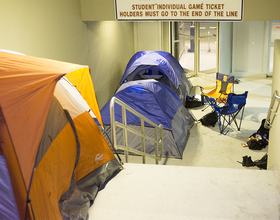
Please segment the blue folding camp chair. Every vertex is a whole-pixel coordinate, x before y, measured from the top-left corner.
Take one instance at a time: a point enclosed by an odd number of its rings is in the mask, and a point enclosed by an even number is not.
[[[220,133],[225,134],[224,132],[226,128],[234,122],[236,126],[238,131],[240,131],[244,110],[245,108],[248,91],[244,92],[246,93],[240,94],[230,93],[227,99],[227,103],[223,106],[219,106],[216,102],[216,100],[212,98],[208,100],[211,106],[218,114],[219,118],[218,122],[219,124]],[[237,116],[241,111],[241,115],[239,121],[239,125],[237,122]]]

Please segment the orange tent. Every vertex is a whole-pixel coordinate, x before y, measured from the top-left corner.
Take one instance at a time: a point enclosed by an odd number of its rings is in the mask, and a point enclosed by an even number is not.
[[[79,202],[74,202],[79,194],[86,193],[84,204],[89,207],[90,200],[94,198],[98,190],[112,175],[120,170],[121,166],[114,156],[104,137],[93,119],[95,117],[102,123],[101,117],[89,71],[89,67],[75,64],[40,58],[4,52],[0,52],[0,153],[5,157],[19,213],[20,219],[62,219],[62,216],[70,216],[69,212],[74,212]],[[84,206],[80,208],[85,211],[78,213],[75,219],[87,214],[87,210]]]

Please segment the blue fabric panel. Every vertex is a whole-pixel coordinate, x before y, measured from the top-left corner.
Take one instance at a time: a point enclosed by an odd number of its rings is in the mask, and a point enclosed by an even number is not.
[[[165,73],[159,66],[155,65],[150,65],[146,64],[148,65],[141,64],[141,65],[135,67],[134,71],[132,71],[129,75],[133,76],[133,80],[135,79],[138,74],[139,73],[143,71],[147,70],[149,75],[163,75],[167,77],[168,79],[168,77]]]
[[[11,184],[9,173],[6,164],[5,158],[1,155],[0,156],[0,205],[0,219],[7,219],[20,220],[19,216],[16,202]]]
[[[180,81],[180,77],[183,72],[184,72],[183,69],[179,63],[170,53],[162,51],[141,51],[134,54],[134,55],[130,60],[127,65],[126,69],[119,84],[120,85],[123,83],[130,74],[137,74],[142,71],[152,67],[153,66],[155,66],[159,68],[159,70],[163,72],[175,86],[177,88],[178,88]]]
[[[234,76],[230,75],[226,75],[221,73],[217,73],[216,75],[216,79],[220,81],[230,83],[234,83]]]
[[[172,120],[178,109],[182,104],[175,92],[164,84],[155,80],[140,80],[138,81],[133,81],[123,84],[114,96],[119,99],[150,120],[158,125],[162,124],[164,128],[171,129],[172,125]],[[105,104],[105,106],[101,109],[101,113],[102,119],[104,124],[110,124],[110,101]],[[140,124],[140,120],[138,117],[127,111],[127,124]],[[116,112],[115,117],[117,121],[122,122],[122,114],[120,106],[116,105],[115,110]]]
[[[168,61],[173,68],[175,72],[178,77],[179,79],[181,75],[184,71],[184,70],[180,64],[175,57],[170,54],[170,53],[163,51],[155,51],[155,53],[157,53],[162,56],[167,60],[168,60]]]
[[[247,90],[246,92],[242,94],[238,94],[230,93],[228,96],[227,104],[221,107],[217,105],[214,105],[215,111],[223,115],[227,115],[232,114],[236,112],[240,109],[246,104],[246,100],[248,92]]]

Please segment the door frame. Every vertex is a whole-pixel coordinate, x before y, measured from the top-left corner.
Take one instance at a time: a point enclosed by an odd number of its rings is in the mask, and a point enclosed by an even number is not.
[[[187,38],[183,40],[178,40],[179,32],[179,22],[172,21],[171,23],[170,21],[171,27],[171,52],[174,57],[179,61],[180,57],[180,53],[178,45],[179,42],[189,40],[194,40],[195,47],[194,54],[194,71],[190,70],[184,68],[185,72],[190,76],[198,76],[199,73],[209,73],[209,71],[201,71],[199,70],[200,58],[200,40],[205,38],[209,36],[200,36],[200,23],[202,22],[197,21],[193,21],[194,27],[194,36],[188,35],[183,35]],[[216,48],[216,71],[212,71],[213,69],[210,70],[211,73],[215,72],[219,72],[219,22],[217,22],[217,33],[216,38],[217,43]]]

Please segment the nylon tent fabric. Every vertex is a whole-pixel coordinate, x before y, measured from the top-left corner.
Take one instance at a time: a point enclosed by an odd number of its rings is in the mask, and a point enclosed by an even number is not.
[[[188,138],[189,131],[195,120],[193,116],[182,104],[175,92],[164,84],[155,80],[141,80],[137,81],[133,81],[125,83],[121,86],[114,96],[125,103],[138,112],[156,124],[162,124],[164,129],[164,151],[169,153],[170,156],[181,158]],[[101,114],[103,119],[105,130],[108,134],[104,136],[109,139],[111,131],[110,130],[110,101],[108,101],[101,110]],[[134,127],[139,126],[135,129],[140,131],[140,119],[136,116],[128,111],[127,112],[127,124]],[[138,138],[128,133],[128,138],[129,146],[135,149],[141,150],[141,139]],[[120,106],[116,103],[115,108],[115,120],[122,123],[122,111]],[[149,129],[149,124],[145,122],[145,133],[148,129],[150,131],[146,135],[153,135],[154,129]],[[116,132],[121,145],[123,143],[122,138],[122,131],[121,128]],[[153,152],[153,148],[152,143],[146,143],[146,148],[149,153]]]
[[[140,67],[137,72],[142,72],[140,71],[153,67],[151,66],[156,66],[162,71],[166,74],[167,78],[169,78],[175,86],[177,89],[179,86],[179,80],[181,75],[184,71],[180,64],[178,62],[170,53],[162,51],[139,51],[132,57],[128,63],[125,71],[120,81],[119,85],[121,85],[125,80],[128,76],[134,72],[136,68]]]
[[[32,203],[32,211],[33,209],[35,219],[60,219],[61,216],[58,204],[61,196],[67,191],[70,186],[72,177],[75,167],[76,162],[79,158],[79,147],[77,144],[75,135],[73,130],[64,111],[58,101],[54,97],[48,116],[45,128],[36,161],[35,168],[30,189],[30,199]],[[44,139],[54,139],[46,144],[45,143]],[[57,118],[60,117],[59,124]],[[51,133],[47,132],[51,130]],[[59,166],[57,165],[59,160]]]
[[[113,97],[115,97],[126,103],[135,110],[157,124],[162,124],[164,128],[171,129],[172,125],[172,120],[177,110],[182,104],[177,96],[173,90],[161,83],[155,80],[143,80],[141,81],[133,81],[123,84]],[[102,116],[104,124],[110,124],[110,114],[109,109],[110,101],[104,105],[101,111]],[[129,112],[127,114],[127,123],[132,124],[140,124],[140,119],[136,116]],[[121,108],[117,106],[116,113],[116,120],[122,123],[121,112]]]
[[[66,77],[62,77],[57,83],[54,93],[55,97],[58,98],[60,103],[63,107],[63,108],[68,110],[72,118],[74,118],[86,111],[89,112],[92,118],[96,118],[96,117],[91,109],[88,104],[82,96],[81,94],[72,83],[70,83]]]
[[[110,179],[112,175],[120,170],[121,166],[116,160],[108,144],[94,121],[93,116],[97,117],[101,123],[100,114],[91,80],[88,66],[81,65],[5,52],[0,52],[0,117],[1,121],[0,128],[0,152],[6,160],[19,213],[21,219],[32,219],[37,216],[37,218],[62,219],[62,208],[58,203],[64,199],[69,201],[72,205],[69,211],[73,213],[78,210],[79,204],[74,202],[69,198],[76,188],[89,194],[83,202],[89,204],[90,199],[95,198],[97,192],[104,183]],[[62,113],[52,113],[55,108],[51,107],[54,99],[54,92],[58,82],[65,74],[68,81],[75,90],[76,95],[64,93],[57,102],[56,106],[60,106],[63,99],[72,100],[78,108],[71,109],[72,104],[66,107],[75,111],[76,115],[72,119],[67,110]],[[77,219],[86,219],[86,210],[80,216],[76,215]],[[63,114],[66,114],[68,121],[63,122]],[[82,183],[89,183],[93,184],[85,186],[81,187]],[[92,164],[84,162],[90,160]],[[77,93],[81,100],[77,99]],[[77,141],[79,137],[82,141]]]
[[[102,124],[102,121],[99,108],[98,105],[94,88],[89,71],[89,70],[88,66],[87,68],[80,68],[65,75],[65,76],[79,92],[83,98],[90,107],[91,110],[100,123]]]
[[[103,154],[103,163],[106,163],[114,158],[113,154],[110,153],[111,151],[106,141],[92,118],[91,111],[89,107],[81,95],[76,89],[77,88],[62,77],[58,82],[54,92],[55,97],[57,97],[63,107],[68,110],[73,121],[77,129],[78,136],[80,137],[81,147],[81,157],[84,160],[80,160],[76,170],[76,181],[80,180],[84,176],[95,169],[99,166],[103,164],[98,161],[95,161],[95,156]],[[82,167],[89,167],[86,169]],[[108,153],[104,153],[105,150]],[[67,97],[67,99],[64,98]]]
[[[24,219],[25,216],[23,215],[25,211],[26,207],[27,193],[25,186],[24,181],[21,174],[20,167],[16,165],[18,162],[15,154],[13,148],[12,140],[11,140],[10,136],[6,123],[2,110],[1,105],[0,107],[0,154],[4,156],[4,158],[8,158],[6,161],[7,167],[9,171],[10,175],[11,182],[13,189],[17,206],[20,218],[20,219]],[[11,175],[11,169],[13,173]]]
[[[66,73],[78,67],[78,65],[48,60],[41,59],[33,57],[1,52],[0,55],[0,103],[6,122],[12,142],[14,148],[14,152],[11,152],[18,161],[21,173],[19,174],[23,176],[25,190],[27,191],[29,187],[32,173],[37,151],[43,131],[48,112],[46,109],[49,109],[56,83],[57,80]],[[25,210],[19,210],[21,219],[25,217]],[[7,166],[11,172],[13,165],[8,162]],[[36,102],[36,108],[30,108],[31,104]],[[27,118],[29,120],[21,120]],[[6,151],[7,149],[2,150]]]
[[[20,164],[22,164],[22,170],[26,188],[28,188],[36,154],[33,148],[38,146],[41,138],[44,127],[44,123],[48,113],[45,109],[49,109],[53,94],[54,89],[56,85],[57,80],[68,72],[82,67],[80,65],[67,63],[45,59],[2,52],[0,55],[0,64],[1,68],[0,77],[0,97],[2,110],[5,116],[17,155]],[[28,107],[35,102],[36,104],[36,110]],[[28,122],[21,120],[23,118],[29,118]],[[32,135],[36,132],[36,136]]]
[[[174,90],[184,105],[186,102],[186,98],[189,94],[192,87],[190,82],[185,75],[184,70],[180,64],[170,53],[163,51],[139,51],[132,56],[127,65],[124,73],[119,83],[118,88],[124,83],[131,81],[147,79],[155,79],[165,84],[169,87]]]
[[[19,220],[19,216],[15,201],[15,199],[13,191],[9,174],[4,156],[0,155],[0,175],[1,179],[0,184],[0,213],[1,219],[8,219]]]
[[[184,71],[183,67],[180,64],[175,57],[170,54],[170,53],[163,51],[156,51],[156,53],[157,53],[166,59],[170,63],[174,70],[178,78],[180,78],[181,75]]]

